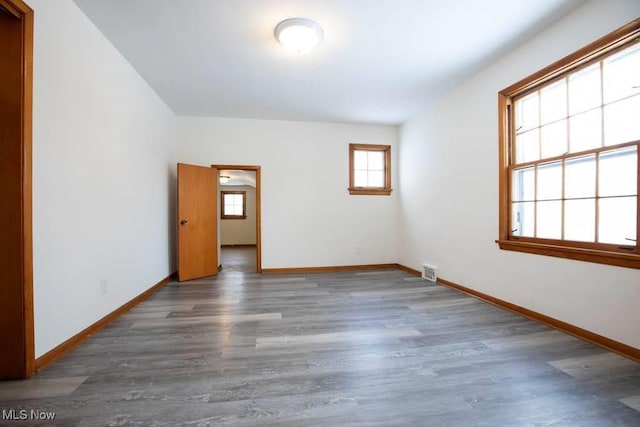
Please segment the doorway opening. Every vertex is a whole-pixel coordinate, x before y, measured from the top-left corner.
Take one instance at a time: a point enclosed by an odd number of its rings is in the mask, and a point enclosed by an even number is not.
[[[218,170],[219,180],[219,213],[218,217],[219,225],[218,230],[220,267],[222,272],[230,271],[246,273],[262,273],[261,260],[261,185],[260,166],[232,165],[211,165]]]

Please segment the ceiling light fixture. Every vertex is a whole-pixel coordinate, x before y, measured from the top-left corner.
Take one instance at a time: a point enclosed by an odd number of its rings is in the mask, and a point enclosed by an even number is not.
[[[319,24],[311,20],[304,18],[290,18],[279,23],[275,28],[275,38],[285,47],[299,54],[306,53],[313,49],[323,38],[323,31]]]
[[[226,184],[230,179],[230,177],[229,176],[221,175],[220,178],[220,184]]]

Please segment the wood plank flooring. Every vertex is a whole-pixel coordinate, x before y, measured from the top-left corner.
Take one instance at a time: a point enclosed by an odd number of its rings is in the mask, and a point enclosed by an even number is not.
[[[302,426],[400,426],[408,425],[485,426],[575,425],[580,426],[640,426],[640,365],[574,338],[445,287],[433,285],[398,270],[267,276],[229,269],[216,278],[170,284],[28,381],[0,382],[0,409],[54,411],[57,417],[46,425],[77,426],[215,426],[219,425]],[[45,425],[34,420],[18,423],[0,419],[0,425]]]

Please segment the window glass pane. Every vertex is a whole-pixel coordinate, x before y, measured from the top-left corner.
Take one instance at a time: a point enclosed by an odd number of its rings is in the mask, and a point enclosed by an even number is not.
[[[517,163],[520,163],[539,160],[539,132],[538,128],[533,130],[516,136],[516,159]]]
[[[562,162],[555,162],[548,164],[542,165],[538,167],[537,180],[537,200],[552,199],[560,199],[562,195]]]
[[[600,199],[598,203],[599,207],[599,242],[635,246],[634,242],[626,239],[636,239],[636,211],[637,201],[636,197],[626,197],[620,198]]]
[[[592,155],[568,160],[565,163],[565,199],[588,197],[595,197],[596,181],[596,166],[595,155]]]
[[[223,207],[222,211],[223,215],[230,216],[240,216],[244,215],[243,206],[243,194],[223,193]]]
[[[569,125],[570,129],[570,138],[569,147],[571,152],[577,152],[602,147],[602,134],[601,130],[602,126],[601,115],[602,110],[599,108],[571,117]]]
[[[599,163],[598,183],[599,183],[599,196],[637,195],[637,148],[634,146],[627,148],[601,153]]]
[[[590,242],[595,242],[595,199],[581,199],[579,200],[569,200],[565,201],[564,221],[564,239],[568,240]]]
[[[379,187],[383,188],[384,186],[384,172],[380,171],[368,171],[368,177],[367,175],[368,183],[367,187]]]
[[[575,114],[601,105],[601,93],[600,64],[596,63],[569,76],[569,114]]]
[[[603,62],[604,98],[605,104],[635,93],[640,93],[640,44],[636,44],[608,58]]]
[[[534,213],[534,202],[525,202],[523,203],[512,203],[512,222],[511,226],[513,235],[518,236],[534,237],[534,222],[535,218]]]
[[[367,151],[355,151],[354,149],[354,169],[363,170],[367,169]]]
[[[565,78],[555,83],[542,89],[540,96],[541,123],[543,124],[566,117],[567,115],[567,102],[566,83]]]
[[[640,95],[611,104],[605,107],[604,111],[605,127],[604,131],[605,139],[605,145],[611,145],[639,140],[640,138]]]
[[[533,166],[528,168],[514,170],[512,178],[512,200],[516,201],[535,200],[535,175]]]
[[[537,229],[536,233],[536,237],[542,238],[557,239],[561,239],[561,221],[562,213],[561,215],[562,201],[550,201],[548,202],[537,202],[537,212],[536,225]]]
[[[384,170],[384,152],[380,151],[368,151],[368,170],[377,170],[379,171]]]
[[[541,127],[541,157],[542,159],[561,155],[567,152],[567,123],[565,119],[552,124]]]
[[[355,170],[354,173],[354,186],[359,187],[366,187],[367,185],[367,171],[365,170]]]
[[[533,129],[539,125],[539,116],[538,93],[535,92],[515,102],[515,109],[516,113],[515,122],[515,126],[516,132],[524,132]]]

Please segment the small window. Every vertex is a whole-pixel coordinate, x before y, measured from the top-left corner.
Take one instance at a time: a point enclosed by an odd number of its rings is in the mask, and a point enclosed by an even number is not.
[[[505,249],[631,267],[640,268],[640,250],[638,245],[640,204],[638,196],[640,131],[640,19],[570,56],[500,92],[500,236],[498,243]]]
[[[349,144],[350,178],[349,193],[353,195],[390,195],[391,191],[390,146],[386,145]]]
[[[221,191],[221,219],[246,219],[246,191]]]

